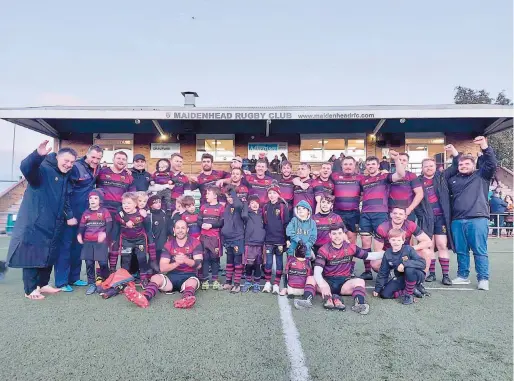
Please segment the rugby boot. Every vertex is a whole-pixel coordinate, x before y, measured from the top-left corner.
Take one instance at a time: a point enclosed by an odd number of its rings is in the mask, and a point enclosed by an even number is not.
[[[450,286],[452,285],[452,282],[449,276],[449,275],[446,274],[445,276],[444,274],[441,282],[443,285]]]
[[[405,294],[402,297],[402,301],[401,301],[403,305],[407,305],[412,304],[414,303],[414,299],[413,295]]]
[[[371,271],[365,271],[358,277],[364,280],[373,280],[373,275]]]
[[[436,281],[436,277],[435,273],[431,273],[426,277],[425,281],[427,282],[431,282]]]
[[[301,309],[311,308],[313,307],[312,300],[313,299],[311,295],[310,294],[307,298],[303,299],[296,299],[294,300],[294,304],[295,308],[300,310]]]

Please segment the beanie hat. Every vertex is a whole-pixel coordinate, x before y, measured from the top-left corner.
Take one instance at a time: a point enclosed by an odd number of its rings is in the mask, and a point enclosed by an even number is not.
[[[157,194],[154,194],[150,195],[147,202],[147,206],[149,207],[157,200],[161,200],[161,196],[160,198]]]
[[[278,185],[271,185],[273,186],[269,187],[267,191],[269,192],[271,191],[275,191],[280,197],[281,195],[280,189]]]
[[[100,205],[103,204],[104,198],[104,194],[102,190],[100,189],[94,189],[90,191],[88,195],[88,199],[92,196],[98,196],[100,201]]]

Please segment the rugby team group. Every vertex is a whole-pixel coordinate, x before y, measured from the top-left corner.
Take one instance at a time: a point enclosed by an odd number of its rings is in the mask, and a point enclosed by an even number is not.
[[[176,308],[192,308],[197,290],[225,290],[230,293],[263,292],[294,298],[294,306],[299,309],[312,308],[315,294],[321,294],[325,309],[346,310],[344,296],[351,296],[351,310],[361,314],[369,313],[365,281],[376,277],[373,296],[388,299],[399,299],[405,306],[429,294],[423,283],[437,281],[436,268],[441,268],[441,281],[444,285],[469,284],[470,260],[469,247],[473,251],[479,290],[489,290],[489,269],[487,246],[489,208],[486,194],[497,165],[495,155],[483,136],[473,139],[482,151],[482,160],[477,170],[474,156],[459,154],[451,144],[445,147],[453,161],[447,169],[439,168],[433,158],[424,159],[420,176],[408,171],[409,154],[390,151],[390,157],[395,163],[394,174],[380,169],[378,157],[370,156],[365,161],[365,173],[360,175],[354,157],[344,157],[341,171],[334,172],[331,162],[323,163],[319,171],[313,173],[309,164],[300,163],[294,176],[291,162],[283,161],[278,174],[270,174],[266,160],[257,160],[254,174],[242,169],[242,160],[238,155],[232,160],[230,172],[215,170],[212,155],[206,153],[201,156],[201,174],[187,177],[183,172],[183,158],[179,153],[158,161],[154,173],[147,172],[145,156],[134,154],[132,169],[128,167],[127,153],[115,152],[112,165],[101,167],[103,148],[94,144],[81,159],[72,148],[63,148],[53,154],[45,141],[21,163],[21,170],[28,183],[10,243],[7,266],[22,268],[25,296],[31,300],[43,300],[47,294],[73,291],[73,286],[87,286],[86,295],[98,293],[106,299],[121,293],[131,302],[145,309],[158,293],[181,292],[181,297],[173,302]],[[451,281],[449,274],[449,248],[457,254],[457,276]],[[363,260],[365,271],[357,277],[354,273],[355,259]],[[220,259],[225,254],[226,260],[224,280],[220,282]],[[197,190],[201,193],[199,209],[189,191]],[[87,282],[80,279],[82,261],[86,264]],[[53,269],[56,287],[48,284]],[[362,238],[357,247],[357,234]]]

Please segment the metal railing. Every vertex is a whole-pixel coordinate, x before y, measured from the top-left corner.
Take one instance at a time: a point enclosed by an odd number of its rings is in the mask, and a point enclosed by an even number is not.
[[[511,211],[511,213],[491,213],[490,215],[489,234],[491,238],[502,238],[513,237],[513,223],[514,215]]]

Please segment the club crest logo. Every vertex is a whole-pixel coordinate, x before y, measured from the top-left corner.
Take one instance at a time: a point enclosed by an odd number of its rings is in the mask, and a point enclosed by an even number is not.
[[[55,177],[55,181],[58,181],[59,180],[58,177]]]
[[[144,247],[145,249],[144,245],[138,245],[139,252],[140,251],[144,251]]]
[[[97,213],[97,217],[100,218],[104,217],[103,216],[103,213]]]
[[[230,209],[230,213],[233,214],[234,214],[235,208],[231,207]]]
[[[123,182],[125,180],[125,176],[120,176],[120,178]]]
[[[155,221],[154,223],[156,226],[159,225],[159,221]]]
[[[106,179],[110,180],[111,178],[111,176],[109,175],[105,175]]]
[[[280,209],[276,209],[275,211],[275,215],[278,216],[279,216],[280,212]]]
[[[89,215],[85,215],[84,217],[87,221],[88,219],[89,221],[90,217]]]
[[[281,254],[282,253],[284,248],[282,248],[284,247],[280,245],[278,246],[278,250]]]
[[[447,233],[447,229],[445,225],[443,225],[442,227],[442,231],[445,235]]]
[[[238,246],[234,246],[233,248],[235,253],[238,253],[239,251],[239,247]]]
[[[403,256],[402,259],[403,262],[407,261],[409,259],[408,256]]]

